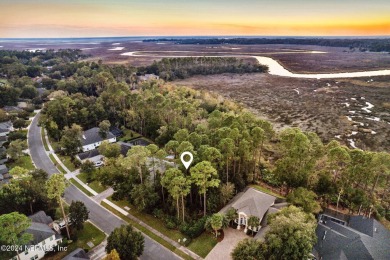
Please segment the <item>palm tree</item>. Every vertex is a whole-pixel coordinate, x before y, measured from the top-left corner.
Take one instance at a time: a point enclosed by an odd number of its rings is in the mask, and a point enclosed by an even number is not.
[[[225,217],[229,224],[230,226],[232,222],[233,221],[238,218],[238,214],[236,209],[232,207],[230,207],[226,212]]]
[[[260,223],[260,219],[256,216],[252,216],[254,215],[250,216],[247,222],[247,225],[251,227],[251,233],[253,236],[254,232],[253,231],[254,227],[260,226],[259,225]]]

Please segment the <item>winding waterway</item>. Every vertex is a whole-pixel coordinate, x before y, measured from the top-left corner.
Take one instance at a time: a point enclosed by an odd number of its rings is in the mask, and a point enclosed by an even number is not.
[[[306,74],[295,73],[291,72],[285,68],[277,61],[269,57],[261,56],[250,56],[257,60],[261,64],[268,66],[269,69],[268,74],[286,77],[301,78],[312,78],[316,79],[327,78],[347,78],[364,77],[368,77],[390,75],[390,69],[386,70],[364,71],[353,72],[333,73]],[[143,56],[162,57],[197,57],[194,55],[154,55],[150,53],[163,53],[194,52],[190,51],[136,51],[134,52],[129,52],[123,53],[120,55],[129,56]],[[217,57],[236,57],[239,55],[232,55],[232,53],[226,52],[217,52],[219,53],[228,54],[223,56],[218,56],[200,55],[198,56]],[[323,52],[311,51],[306,51],[298,52],[291,52],[295,54],[300,53],[321,53]],[[281,52],[276,52],[272,54],[277,54]],[[196,53],[202,53],[201,51]]]

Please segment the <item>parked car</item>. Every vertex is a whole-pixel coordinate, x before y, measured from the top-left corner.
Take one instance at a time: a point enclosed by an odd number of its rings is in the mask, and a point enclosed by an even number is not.
[[[94,164],[95,167],[100,167],[104,165],[103,161],[96,161]]]

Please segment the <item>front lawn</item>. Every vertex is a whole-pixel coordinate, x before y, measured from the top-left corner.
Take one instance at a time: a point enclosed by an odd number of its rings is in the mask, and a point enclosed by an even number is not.
[[[23,155],[15,161],[14,161],[7,163],[7,167],[10,169],[15,168],[13,167],[18,166],[24,168],[28,170],[34,170],[35,168],[33,164],[30,156],[28,155]]]
[[[91,223],[90,222],[86,222],[84,223],[84,227],[81,231],[76,231],[77,241],[74,241],[67,246],[67,250],[66,251],[58,252],[54,254],[55,255],[51,254],[46,255],[43,259],[47,259],[60,260],[73,251],[78,248],[83,248],[86,252],[92,249],[86,244],[91,241],[94,245],[94,247],[98,245],[105,239],[106,235],[100,230]]]
[[[57,161],[54,157],[53,154],[49,154],[49,157],[53,163],[56,167],[61,173],[66,174],[66,172],[62,167],[60,164],[59,165]]]
[[[129,129],[125,129],[123,132],[123,136],[119,138],[119,141],[129,141],[133,139],[141,137],[141,135],[136,132],[133,131]]]
[[[205,258],[208,254],[214,247],[217,243],[217,240],[214,235],[206,231],[205,231],[198,237],[192,240],[188,247],[190,250],[196,253],[203,258]]]
[[[70,182],[78,188],[87,195],[89,196],[93,196],[93,194],[82,186],[81,184],[72,178],[71,177]]]
[[[112,200],[111,196],[107,198],[107,199],[124,209],[125,205],[130,208],[129,213],[130,214],[157,230],[171,239],[177,242],[179,239],[188,238],[184,235],[178,230],[173,229],[169,229],[164,225],[160,219],[149,214],[137,211],[134,206],[129,203],[128,201],[124,200],[116,201]],[[217,241],[212,234],[207,232],[203,232],[200,236],[192,240],[188,247],[190,250],[202,257],[205,257],[212,249],[217,243]]]
[[[91,188],[97,192],[98,193],[100,193],[106,190],[109,187],[107,187],[103,185],[98,181],[96,180],[92,177],[92,180],[89,184],[87,181],[87,174],[85,173],[81,173],[77,175],[78,180],[79,179],[86,184]]]
[[[177,230],[171,229],[166,228],[165,226],[160,219],[149,214],[144,213],[139,211],[135,209],[135,207],[125,200],[117,201],[112,200],[110,195],[110,197],[106,198],[123,209],[126,206],[130,208],[129,213],[130,214],[139,219],[148,225],[152,227],[170,238],[175,241],[185,238],[185,235],[181,234],[181,232]]]
[[[77,169],[75,165],[73,163],[70,156],[59,154],[61,153],[57,152],[61,150],[61,146],[59,142],[55,141],[54,139],[49,137],[49,140],[50,144],[58,157],[68,170],[72,172],[76,170]]]
[[[72,163],[71,158],[72,157],[68,156],[57,154],[57,155],[62,162],[68,169],[69,170],[72,172],[76,170],[76,168],[74,164]]]

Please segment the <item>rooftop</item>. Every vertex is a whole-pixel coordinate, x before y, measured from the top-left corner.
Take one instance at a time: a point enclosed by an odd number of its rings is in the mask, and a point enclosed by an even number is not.
[[[53,221],[54,220],[43,211],[40,211],[28,217],[34,222],[48,225],[51,224]]]
[[[274,203],[276,199],[276,197],[270,195],[257,190],[253,188],[249,187],[245,191],[238,194],[233,198],[231,202],[222,209],[221,212],[225,212],[228,208],[232,207],[236,209],[238,213],[242,212],[248,216],[255,216],[259,217],[261,221],[266,213],[269,209]]]
[[[322,259],[354,259],[390,259],[390,249],[389,245],[390,237],[390,232],[375,219],[368,219],[361,216],[351,216],[349,226],[339,224],[332,221],[327,221],[318,224],[316,231],[318,239],[314,249]]]
[[[101,130],[97,127],[95,127],[88,130],[84,131],[82,139],[82,144],[83,146],[99,142],[110,139],[116,137],[110,132],[108,132],[106,138],[102,138],[101,134],[99,133],[100,131]]]

